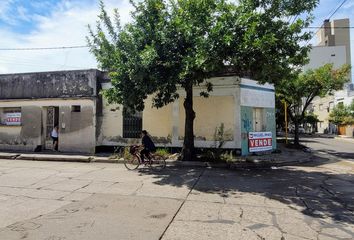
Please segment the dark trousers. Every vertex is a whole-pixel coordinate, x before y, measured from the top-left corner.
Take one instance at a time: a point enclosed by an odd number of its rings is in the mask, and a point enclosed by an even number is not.
[[[54,148],[57,152],[58,150],[58,138],[56,137],[52,137]]]
[[[144,149],[140,151],[140,156],[142,161],[144,161],[144,157],[146,156],[147,158],[149,156],[150,152],[148,149]]]

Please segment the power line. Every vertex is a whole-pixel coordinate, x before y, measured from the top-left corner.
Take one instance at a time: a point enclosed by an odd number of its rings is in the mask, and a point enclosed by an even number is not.
[[[335,10],[327,19],[331,19],[336,12],[345,4],[347,0],[343,0],[343,1]]]
[[[76,46],[71,46],[53,47],[40,47],[22,48],[0,48],[0,51],[27,51],[54,50],[76,49],[83,48],[89,48],[89,46],[85,45],[80,45]],[[328,26],[330,27],[320,26],[310,26],[308,27],[303,28],[306,29],[319,29],[324,28],[324,29],[328,28],[333,29],[354,29],[354,26],[341,27],[337,26],[338,27],[334,27]],[[347,0],[346,0],[340,5],[342,6]],[[294,22],[295,21],[297,17],[295,17],[293,21]],[[314,37],[312,35],[312,37],[308,42]]]
[[[0,51],[27,51],[44,50],[56,50],[71,49],[86,48],[90,47],[86,45],[82,45],[80,46],[72,46],[54,47],[40,47],[22,48],[0,48]]]
[[[345,4],[347,0],[343,0],[343,2],[335,9],[333,13],[330,12],[330,16],[326,19],[329,19],[334,16],[335,13]],[[306,45],[312,40],[315,35],[316,34],[312,34],[312,36],[306,43]],[[322,28],[325,26],[320,26],[322,27],[318,27],[317,30],[317,31]]]
[[[294,24],[297,19],[299,15],[296,15],[293,20],[291,24],[291,25]]]

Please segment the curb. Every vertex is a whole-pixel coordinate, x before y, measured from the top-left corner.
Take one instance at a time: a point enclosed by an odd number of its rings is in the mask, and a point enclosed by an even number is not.
[[[14,160],[16,159],[21,155],[19,154],[5,153],[1,153],[0,156],[1,160],[2,159],[12,160],[10,159]]]
[[[171,160],[166,160],[166,166],[173,167],[188,167],[209,168],[244,169],[269,169],[273,167],[294,166],[304,164],[312,161],[315,156],[314,154],[311,154],[306,160],[300,161],[275,162],[269,162],[262,160],[253,160],[256,162],[248,162],[226,163],[205,162],[193,161],[187,162]],[[84,156],[51,155],[31,154],[20,154],[4,153],[0,153],[0,159],[18,160],[41,161],[51,161],[68,162],[99,163],[124,164],[124,161],[121,159],[109,159],[104,157]]]

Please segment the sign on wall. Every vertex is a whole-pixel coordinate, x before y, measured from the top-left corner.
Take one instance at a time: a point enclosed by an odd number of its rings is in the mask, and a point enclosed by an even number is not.
[[[14,113],[6,113],[6,119],[5,124],[8,125],[16,126],[21,125],[21,112],[18,112]]]
[[[272,150],[272,132],[249,132],[248,142],[249,144],[249,152],[258,152]]]

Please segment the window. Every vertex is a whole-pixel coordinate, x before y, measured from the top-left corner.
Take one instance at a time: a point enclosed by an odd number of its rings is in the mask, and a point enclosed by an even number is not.
[[[320,104],[319,106],[319,110],[322,111],[323,109],[323,104]]]
[[[123,138],[140,138],[142,129],[142,112],[137,112],[133,114],[128,111],[125,109],[123,109]]]
[[[21,118],[21,108],[19,107],[15,107],[13,108],[0,108],[0,125],[13,126],[20,126],[22,121]]]
[[[337,103],[338,107],[343,107],[344,105],[344,103],[342,101]]]
[[[72,105],[72,112],[81,112],[81,106],[79,105]]]

